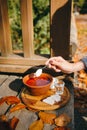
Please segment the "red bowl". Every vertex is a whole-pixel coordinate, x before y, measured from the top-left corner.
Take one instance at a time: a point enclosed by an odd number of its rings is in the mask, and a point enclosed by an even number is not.
[[[53,81],[53,77],[50,75],[46,73],[43,73],[38,77],[31,78],[29,75],[29,74],[24,77],[23,80],[24,85],[27,87],[32,95],[43,95],[47,93],[47,92],[50,88],[51,84]]]

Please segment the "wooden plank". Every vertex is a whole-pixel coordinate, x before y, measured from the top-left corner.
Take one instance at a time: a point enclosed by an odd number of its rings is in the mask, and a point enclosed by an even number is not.
[[[29,58],[27,57],[32,57],[33,53],[34,55],[33,42],[33,18],[32,14],[33,16],[32,11],[32,0],[21,0],[21,12],[22,26],[23,41],[24,53],[24,57]]]
[[[9,110],[6,114],[6,116],[10,119],[15,116],[16,117],[20,120],[19,121],[17,125],[16,130],[28,130],[29,126],[36,120],[38,119],[38,117],[37,113],[30,111],[26,109],[23,109],[16,111],[12,113],[9,113]],[[55,110],[51,111],[45,111],[47,112],[56,113],[57,116],[63,113],[67,113],[67,116],[68,114],[71,118],[72,119],[70,124],[67,126],[72,130],[74,130],[74,109],[73,104],[74,106],[74,100],[73,95],[74,97],[73,91],[73,87],[71,83],[66,81],[65,83],[69,90],[71,95],[71,99],[70,100],[65,106],[60,109]],[[11,95],[16,95],[18,93],[19,89],[21,86],[21,84],[20,77],[16,76],[9,76],[9,77],[2,85],[0,91],[0,96],[2,93],[2,96]],[[52,130],[54,127],[55,126],[45,124],[43,130]],[[8,105],[7,107],[5,103],[3,108],[1,105],[0,108],[0,113],[3,114],[4,114],[5,110],[7,111]],[[13,88],[17,88],[15,89],[16,91],[15,93]],[[5,92],[2,91],[4,90]]]
[[[9,106],[5,103],[4,102],[1,106],[0,104],[0,115],[4,115],[7,110],[8,110]]]
[[[40,65],[44,65],[45,61],[46,63],[47,58],[39,56],[35,56],[31,58],[26,58],[14,56],[12,57],[13,56],[9,57],[0,57],[0,72],[6,72],[21,73],[25,73],[23,72],[28,71],[26,70],[34,66]]]
[[[3,82],[7,80],[8,76],[9,75],[1,75],[0,73],[0,87],[3,83]]]
[[[33,111],[29,111],[27,110],[23,109],[18,111],[11,113],[13,114],[9,114],[9,118],[13,118],[11,117],[15,116],[19,118],[19,122],[16,129],[19,130],[20,127],[22,129],[20,130],[24,129],[22,130],[27,130],[29,128],[30,124],[31,124],[36,120],[38,119],[38,116],[34,115],[36,114],[31,112]],[[69,117],[70,115],[70,117],[72,120],[70,124],[67,126],[71,129],[74,130],[74,126],[73,119],[74,114],[72,110],[73,110],[72,107],[71,101],[67,106],[65,106],[60,109],[52,111],[45,111],[51,113],[56,113],[57,116],[61,114],[66,113]],[[43,130],[48,130],[46,129],[50,130],[53,130],[54,126],[50,125],[46,125],[45,123],[44,128]],[[8,117],[8,114],[7,115]]]
[[[75,130],[74,127],[74,92],[73,85],[69,80],[65,80],[65,85],[68,89],[70,93],[71,97],[69,102],[63,107],[59,110],[59,113],[57,110],[57,113],[58,115],[64,113],[65,113],[71,118],[71,122],[72,123],[68,124],[68,126],[71,130]]]
[[[36,117],[36,114],[31,111],[28,111],[24,109],[22,109],[22,110],[14,112],[13,113],[9,115],[9,119],[10,118],[14,116],[18,117],[20,120],[19,124],[18,124],[16,129],[19,130],[20,129],[27,130],[29,128],[30,124],[31,124],[36,120],[38,119],[38,113]],[[68,84],[68,88],[70,92],[71,96],[71,98],[69,102],[63,107],[59,109],[51,111],[46,111],[44,112],[54,113],[58,116],[61,114],[66,113],[71,119],[71,121],[67,127],[68,127],[72,130],[74,130],[74,99],[73,95],[74,97],[73,91],[73,87],[71,83],[66,83],[67,86]],[[43,130],[54,130],[52,129],[56,126],[52,125],[49,125],[45,124]],[[22,125],[22,129],[21,127]],[[26,115],[27,114],[29,115]],[[27,125],[24,125],[25,124]]]
[[[10,73],[8,72],[13,73],[23,73],[27,71],[28,69],[32,67],[33,66],[24,66],[16,65],[12,65],[0,64],[0,72],[3,72],[8,73],[6,72]]]
[[[0,57],[0,64],[4,64],[17,65],[28,65],[32,66],[37,65],[44,64],[47,59],[48,58],[37,56],[35,56],[31,58],[25,58],[19,57],[21,58],[11,57]]]
[[[38,119],[37,114],[34,112],[30,111],[26,109],[22,109],[18,111],[16,111],[12,113],[11,114],[7,113],[7,116],[9,116],[9,120],[10,119],[15,116],[16,117],[20,120],[19,121],[17,125],[16,130],[28,130],[29,127],[31,123]]]
[[[8,105],[5,103],[1,105],[0,106],[0,115],[3,115],[6,111],[8,109]],[[1,90],[1,85],[7,80],[8,76],[9,75],[1,75],[0,73],[0,92]],[[2,98],[2,95],[0,95],[0,98]],[[2,112],[2,110],[3,110],[3,111]]]
[[[8,76],[8,77],[3,83],[0,87],[0,97],[9,96],[16,96],[21,89],[22,85],[22,82],[20,77],[16,76]],[[1,116],[3,113],[4,115],[6,111],[7,111],[9,107],[10,106],[5,103],[1,105],[0,108],[0,112]],[[4,76],[5,75],[0,75],[0,78],[1,80]]]
[[[4,0],[0,0],[0,41],[1,55],[3,56],[7,56],[12,53],[12,47],[11,40],[10,29],[9,25],[8,12],[7,4],[7,0],[2,1]]]
[[[69,59],[69,51],[70,35],[70,30],[71,14],[71,10],[72,0],[51,0],[51,56],[56,56],[60,55],[64,57],[65,59]]]
[[[29,125],[36,120],[37,120],[37,116],[36,113],[30,111],[26,109],[22,109],[18,111],[12,112],[14,113],[9,113],[9,105],[8,105],[5,103],[1,105],[0,108],[0,115],[6,114],[6,115],[8,118],[9,119],[13,118],[14,116],[18,118],[19,120],[19,122],[17,126],[16,130],[28,130]],[[15,76],[9,76],[7,80],[4,82],[0,88],[0,95],[1,97],[8,96],[14,96],[12,95],[16,96],[17,95],[19,91],[21,86],[22,86],[22,82],[20,78],[21,77]],[[8,111],[7,113],[5,112]]]
[[[19,92],[21,85],[22,87],[22,82],[20,78],[17,76],[9,76],[5,82],[3,82],[3,83],[0,87],[0,95],[1,97],[6,96],[14,96],[18,94],[18,90]]]
[[[22,84],[22,83],[18,77],[16,76],[8,76],[8,78],[4,81],[0,87],[0,97],[9,96],[15,96],[18,94],[18,90],[19,91]],[[7,111],[9,107],[10,106],[5,103],[1,105],[0,108],[0,115],[5,114],[6,110]],[[0,75],[0,81],[4,76],[5,75]]]

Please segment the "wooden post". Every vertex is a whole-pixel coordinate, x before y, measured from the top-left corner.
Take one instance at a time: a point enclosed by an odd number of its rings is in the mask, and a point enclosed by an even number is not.
[[[51,0],[51,56],[63,56],[65,59],[69,59],[69,52],[70,36],[70,30],[71,14],[71,8],[72,0]]]
[[[33,16],[32,11],[32,0],[21,0],[21,12],[22,26],[23,41],[24,53],[24,57],[28,58],[33,56],[34,52],[33,45],[33,18],[32,14]]]
[[[0,41],[1,55],[3,56],[7,56],[11,54],[12,52],[12,47],[11,40],[10,29],[9,22],[8,13],[7,0],[0,0]]]

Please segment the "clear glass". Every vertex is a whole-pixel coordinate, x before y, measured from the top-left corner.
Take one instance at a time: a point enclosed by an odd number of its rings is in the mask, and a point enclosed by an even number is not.
[[[59,80],[59,82],[55,84],[56,92],[56,94],[63,94],[64,90],[65,83],[63,82],[65,81]]]

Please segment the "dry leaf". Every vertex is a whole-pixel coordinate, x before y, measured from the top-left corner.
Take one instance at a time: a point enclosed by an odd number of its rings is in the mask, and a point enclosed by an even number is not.
[[[54,128],[54,130],[70,130],[70,128],[64,127],[58,127]]]
[[[43,127],[44,125],[41,119],[40,120],[34,121],[30,126],[28,130],[43,130]]]
[[[41,118],[43,122],[49,124],[54,124],[54,119],[56,118],[56,114],[52,113],[41,112],[40,110],[39,114],[40,120]]]
[[[58,126],[67,126],[68,122],[69,124],[71,120],[69,116],[65,113],[62,114],[55,119],[55,124]]]
[[[87,77],[87,75],[84,70],[80,70],[82,71],[79,71],[79,76],[80,78],[84,78]]]
[[[10,105],[19,103],[20,101],[20,99],[15,96],[4,96],[6,97],[2,97],[0,100],[0,105],[4,103],[5,102]]]
[[[0,97],[0,105],[1,105],[6,101],[6,97],[2,97],[1,99]]]
[[[7,121],[8,120],[6,115],[0,115],[0,121]]]
[[[16,117],[13,117],[10,122],[10,128],[11,126],[12,130],[15,130],[16,127],[19,121],[20,120]]]
[[[7,96],[6,98],[6,102],[10,105],[20,103],[21,102],[20,99],[15,96]]]
[[[12,112],[22,109],[27,107],[23,104],[21,103],[20,103],[14,106],[10,109],[10,112]]]

